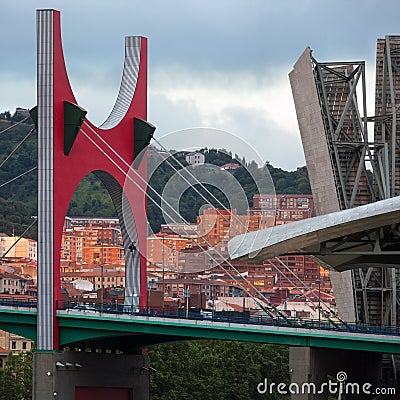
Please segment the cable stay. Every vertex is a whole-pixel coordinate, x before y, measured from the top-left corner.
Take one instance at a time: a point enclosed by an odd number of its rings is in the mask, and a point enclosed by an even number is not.
[[[22,145],[32,134],[35,130],[35,128],[32,128],[24,138],[18,144],[12,151],[3,161],[0,165],[0,168],[2,168],[5,163],[11,158]]]
[[[229,212],[231,216],[236,218],[237,222],[242,225],[247,233],[249,232],[248,227],[239,219],[235,215],[231,213],[231,210],[227,209],[223,203],[218,199],[199,181],[197,179],[191,172],[185,169],[185,173],[188,173],[192,178],[196,180],[196,184],[198,184],[204,189],[216,200],[225,211]],[[179,176],[183,178],[186,183],[192,185],[192,183],[184,177],[181,171],[176,168],[169,160],[168,162],[168,157],[164,158],[167,163]],[[164,151],[168,153],[170,157],[174,159],[183,169],[185,166],[167,149],[158,141],[154,139]],[[271,264],[277,271],[294,286],[298,289],[300,289],[300,287],[291,281],[289,277],[282,271],[277,268],[272,262]],[[230,224],[231,222],[226,216],[217,209],[215,210],[224,220]],[[195,191],[203,200],[208,201],[208,199],[198,190],[193,186],[192,187]],[[281,260],[277,258],[280,263],[293,274],[295,273],[289,269]],[[296,274],[295,276],[305,288],[307,286]],[[318,299],[323,302],[319,294]],[[311,302],[312,302],[310,297],[306,296]],[[330,320],[328,316],[329,321],[333,323],[335,321]]]
[[[309,286],[293,271],[278,257],[274,257],[275,261],[276,260],[287,270],[309,291],[314,293],[314,290]],[[329,314],[328,314],[323,310],[324,315],[333,325],[337,326],[337,322],[336,321],[331,319]],[[330,308],[330,304],[321,298],[320,294],[319,292],[318,298],[319,302],[320,302],[329,308]],[[348,328],[348,324],[338,315],[335,317],[343,324]],[[297,290],[298,289],[300,288],[298,286],[294,284]],[[278,269],[275,265],[271,264],[275,267],[274,268]],[[309,299],[312,303],[315,306],[311,299]],[[306,294],[305,297],[309,298]],[[280,269],[279,271],[283,273]]]
[[[21,240],[31,227],[36,223],[37,223],[37,219],[35,218],[31,223],[19,237],[9,248],[2,256],[2,258],[3,260],[6,256],[11,250],[11,249],[15,247],[17,243]]]
[[[262,299],[267,303],[269,307],[275,311],[275,314],[270,310],[260,304],[256,297],[249,292],[235,277],[231,275],[229,271],[219,264],[214,255],[207,251],[204,252],[221,267],[228,275],[232,279],[251,297],[253,298],[260,307],[263,310],[274,319],[281,318],[285,320],[288,324],[293,326],[295,324],[289,318],[263,295],[253,284],[240,274],[238,270],[227,260],[226,261],[229,266],[240,275],[243,279],[254,291]],[[154,194],[162,200],[170,209],[174,211],[184,224],[190,226],[189,222],[182,218],[166,200],[150,185],[145,181],[143,177],[138,174],[136,170],[132,169],[130,165],[102,138],[88,125],[86,126],[94,133],[96,137],[104,143],[125,165],[131,171],[145,184],[151,189]],[[112,157],[85,132],[82,128],[81,131],[90,142],[122,172],[123,172],[134,185],[151,201],[161,210],[161,206],[136,182],[131,178],[121,166],[114,161]],[[218,251],[214,249],[216,255],[224,259],[224,256]],[[172,218],[164,209],[164,213],[173,221],[177,221],[173,218]],[[205,239],[203,238],[208,246],[211,248],[211,244]],[[302,325],[302,321],[295,321],[299,324]]]
[[[23,123],[31,118],[29,115],[28,117],[26,117],[22,120],[10,126],[2,131],[0,131],[0,135],[7,132],[8,131],[14,128]]]
[[[225,207],[225,205],[209,191],[207,187],[203,184],[189,171],[185,169],[185,172],[199,184],[212,198],[240,224],[244,227],[248,233],[248,227]],[[196,187],[192,186],[192,184],[188,179],[184,177],[181,171],[179,170],[166,158],[165,160],[170,167],[184,179],[186,183],[190,184],[197,194],[201,196],[205,201],[209,201]],[[30,131],[16,147],[2,163],[0,166],[0,169],[6,162],[31,135],[34,132],[35,128],[32,128]],[[184,165],[168,150],[161,144],[158,140],[154,139],[161,148],[168,153],[170,157],[174,159],[182,168],[185,168]],[[306,286],[294,272],[287,268],[281,260],[277,260],[288,269],[306,288]],[[216,208],[216,211],[226,222],[230,223],[231,221]],[[290,280],[282,271],[278,271],[297,288],[300,288],[292,282]],[[5,184],[9,183],[23,175],[21,175],[11,180]],[[272,265],[277,268],[274,264]],[[27,171],[27,173],[31,171]],[[1,187],[6,184],[0,186]]]
[[[36,166],[32,168],[19,175],[4,183],[0,185],[0,189],[1,188],[14,181],[25,175],[26,175],[35,170],[37,170],[38,167]]]
[[[248,232],[248,227],[244,225],[242,221],[233,214],[231,210],[230,210],[217,198],[213,195],[205,185],[201,182],[188,170],[185,167],[172,153],[155,138],[153,136],[153,139],[161,148],[163,150],[168,153],[168,154],[188,175],[196,181],[196,184],[198,184],[205,190],[207,194],[211,196],[213,200],[215,200],[223,209],[229,213],[229,215],[245,228]],[[164,159],[173,170],[189,184],[193,185],[182,175],[182,171],[175,168],[172,163],[168,161],[168,157]],[[191,187],[198,194],[206,201],[209,201],[204,195],[193,186]],[[215,209],[221,216],[225,221],[230,222],[218,209]]]
[[[234,219],[249,232],[248,227],[240,220],[217,198],[189,171],[185,168],[185,172],[199,184],[206,192],[210,196]],[[209,201],[190,181],[183,176],[182,172],[176,168],[167,158],[163,160],[183,179],[191,186],[193,190],[205,200]],[[36,130],[33,127],[29,132],[0,165],[0,168],[11,158],[22,145],[32,134]],[[244,288],[238,280],[228,273],[228,271],[219,264],[222,269],[254,299],[257,305],[272,317],[276,317],[259,302],[256,298]],[[277,257],[274,258],[297,279],[303,286],[312,291],[293,271],[288,268],[284,262]],[[183,168],[185,167],[175,156],[160,143],[156,138],[152,139],[175,161]],[[253,288],[279,315],[287,320],[286,315],[281,313],[273,304],[269,302],[257,288]],[[1,188],[38,168],[34,167],[29,170],[6,182],[0,185]],[[7,132],[30,119],[29,116],[0,132],[0,135]],[[273,263],[270,264],[286,279],[298,289],[300,289],[290,278]],[[125,160],[106,142],[85,122],[88,127],[126,164]],[[17,241],[9,249],[3,257],[8,253],[31,227],[36,221],[35,219],[28,227]],[[226,221],[230,223],[231,221],[217,209],[214,210]],[[325,314],[325,316],[332,324],[336,325],[338,324]],[[162,208],[146,193],[145,195],[152,200],[157,207]],[[236,268],[229,262],[227,263],[240,275]],[[315,306],[315,304],[309,296],[305,295],[310,302]],[[207,250],[206,252],[213,260],[218,262]],[[159,195],[146,181],[145,183],[161,198]],[[326,305],[326,302],[319,297],[319,301]],[[171,205],[166,202],[170,209],[175,211]],[[347,325],[338,315],[338,319],[347,326]],[[176,220],[168,215],[172,221],[176,222]],[[212,247],[208,241],[203,238],[210,247]],[[247,279],[243,279],[249,284],[252,285]],[[140,190],[141,188],[131,179]],[[118,166],[114,161],[110,159],[116,166]],[[133,170],[137,176],[142,177]],[[189,225],[188,221],[183,222]],[[222,254],[217,254],[223,258]],[[91,139],[84,133],[89,140]],[[128,165],[129,169],[132,170],[130,166]],[[93,141],[93,144],[97,146]],[[182,217],[178,214],[180,218]]]
[[[191,172],[184,168],[186,174],[187,172],[192,178],[198,182],[195,183],[199,184],[214,200],[216,200],[225,211],[229,212],[232,217],[235,217],[236,221],[240,224],[245,228],[246,232],[249,232],[248,227],[239,219],[235,215],[231,213],[231,210],[227,209],[224,204],[211,193]],[[295,277],[301,284],[304,287],[311,291],[311,288],[294,273],[282,260],[277,257],[274,258],[291,273],[295,276]],[[185,167],[167,148],[160,143],[157,139],[153,138],[154,140],[161,148],[164,151],[176,162],[183,168]],[[289,277],[274,264],[272,262],[271,264],[274,268],[297,289],[302,289],[298,285],[291,281]],[[182,172],[176,168],[172,163],[168,161],[168,156],[164,160],[178,175],[184,179],[186,183],[191,184],[182,174]],[[202,193],[192,186],[192,189],[206,201],[209,201]],[[214,210],[227,222],[230,223],[231,221],[217,209]],[[326,305],[327,304],[321,297],[319,292],[318,297],[319,301]],[[329,321],[333,324],[337,323],[331,319],[324,312],[324,314]],[[305,296],[313,303],[314,307],[315,305],[308,296]],[[337,318],[344,323],[339,317]]]
[[[182,218],[174,208],[166,201],[162,199],[161,195],[138,174],[115,150],[88,125],[87,125],[98,138],[133,172],[134,172],[137,177],[151,189],[155,195],[165,202],[168,206],[181,220],[185,224],[190,227],[189,222]],[[122,172],[134,183],[137,188],[161,210],[162,210],[161,206],[128,175],[126,173],[100,146],[81,129],[82,132],[89,141],[104,155]],[[211,260],[215,261],[228,275],[232,279],[247,293],[252,297],[262,310],[263,310],[270,316],[275,319],[277,316],[271,314],[270,310],[261,305],[259,301],[233,276],[221,265],[219,263],[215,256],[207,251],[204,252],[209,256]],[[242,276],[248,285],[278,314],[278,316],[286,320],[288,324],[293,325],[292,321],[287,318],[286,314],[283,313],[272,303],[249,281]],[[231,268],[240,275],[239,271],[227,260],[226,261]],[[224,259],[224,256],[214,248],[216,255]],[[177,221],[173,218],[164,210],[164,212],[172,221],[176,222]],[[207,240],[202,238],[211,249],[211,244]]]
[[[312,299],[311,297],[306,294],[302,293],[306,298],[315,308],[319,310],[318,312],[320,313],[322,311],[326,319],[335,326],[337,326],[337,323],[333,320],[332,320],[328,314],[327,314],[321,309],[318,306]],[[285,277],[289,282],[290,283],[297,288],[297,285],[288,277],[274,264],[272,260],[269,260],[270,264],[275,268],[275,270]],[[289,268],[277,257],[275,257],[275,261],[276,260],[282,264],[285,268]],[[319,295],[318,297],[319,301],[324,304],[326,305],[326,302],[323,301]],[[306,284],[305,287],[312,291]]]
[[[123,172],[132,183],[151,201],[160,209],[162,208],[157,202],[126,173],[121,166],[116,163],[102,148],[81,129],[81,131],[88,140],[111,162],[122,172]],[[271,318],[276,319],[277,316],[260,304],[254,296],[233,276],[223,267],[219,265],[227,274],[234,281],[251,297],[259,304],[260,308],[266,312]],[[264,297],[248,280],[245,281],[266,301],[268,305],[276,311],[279,316],[287,321],[289,325],[294,325],[286,316]],[[105,142],[106,145],[130,168],[129,164],[113,149]],[[209,256],[211,260],[218,262],[213,255],[207,251],[204,252]],[[134,169],[130,169],[142,180],[143,183],[148,184]],[[151,185],[147,186],[161,199],[161,197]],[[164,213],[173,221],[177,221],[166,211]],[[186,220],[182,218],[182,222],[190,227],[190,225]],[[170,204],[166,204],[180,217]],[[230,266],[239,274],[239,273],[233,265],[229,263]],[[222,254],[216,252],[219,257],[224,258]],[[205,240],[207,244],[211,247],[211,244]],[[100,136],[99,139],[103,140]]]

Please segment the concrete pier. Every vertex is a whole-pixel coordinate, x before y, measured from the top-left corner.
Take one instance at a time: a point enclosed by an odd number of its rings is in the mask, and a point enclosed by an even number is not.
[[[65,400],[134,400],[149,400],[150,384],[149,380],[150,365],[148,356],[136,355],[101,354],[97,353],[55,351],[53,352],[38,352],[34,353],[33,384],[33,400],[53,400],[58,398]]]

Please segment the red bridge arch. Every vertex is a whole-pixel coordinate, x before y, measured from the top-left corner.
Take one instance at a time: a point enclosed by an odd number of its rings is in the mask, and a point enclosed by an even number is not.
[[[134,174],[130,174],[134,181],[126,179],[126,175],[136,156],[148,142],[155,128],[144,122],[147,117],[147,39],[143,37],[126,37],[125,42],[125,59],[123,76],[117,100],[109,117],[102,126],[97,127],[85,118],[86,112],[78,106],[69,81],[63,54],[59,12],[54,10],[38,10],[37,15],[38,43],[37,63],[38,69],[38,106],[37,110],[39,195],[38,220],[39,233],[38,254],[38,350],[58,349],[58,330],[56,314],[56,302],[61,299],[60,272],[61,244],[64,221],[70,201],[77,186],[87,174],[94,172],[105,185],[116,208],[123,234],[126,259],[126,298],[128,303],[140,306],[146,306],[146,202],[144,193],[147,184]],[[145,178],[146,167],[144,162],[136,166],[136,173]]]

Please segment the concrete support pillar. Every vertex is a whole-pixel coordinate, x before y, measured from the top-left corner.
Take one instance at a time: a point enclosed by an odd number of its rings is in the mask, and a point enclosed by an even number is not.
[[[327,400],[329,393],[336,398],[347,399],[356,399],[360,400],[373,398],[373,396],[368,395],[368,391],[373,392],[375,387],[379,387],[381,380],[381,370],[382,358],[381,354],[369,352],[328,349],[304,347],[291,347],[289,361],[291,377],[292,386],[292,390],[300,389],[300,393],[291,395],[292,400]],[[330,392],[339,388],[339,384],[335,385],[335,382],[339,382],[346,376],[348,378],[342,383],[348,386],[348,392],[345,397]],[[313,384],[315,384],[317,392],[320,391],[324,393],[313,393]],[[309,384],[310,389],[305,385],[305,391],[303,392],[302,388],[304,384]],[[359,394],[355,392],[351,393],[352,390],[356,391],[359,386]],[[333,383],[329,389],[329,379]]]
[[[33,376],[33,400],[53,400],[57,399],[70,400],[104,400],[108,399],[117,400],[149,400],[150,383],[149,378],[149,357],[140,355],[122,355],[79,352],[60,352],[38,352],[34,353]]]

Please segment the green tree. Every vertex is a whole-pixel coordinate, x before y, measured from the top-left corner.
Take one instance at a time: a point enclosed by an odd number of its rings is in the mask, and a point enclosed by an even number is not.
[[[8,111],[5,111],[1,113],[0,114],[0,119],[7,120],[9,121],[11,119],[11,115],[10,111],[6,110]]]
[[[9,353],[6,360],[4,368],[0,370],[0,400],[27,400],[32,398],[32,373],[33,351],[15,354]]]
[[[289,384],[288,348],[284,346],[279,346],[264,344],[232,342],[228,341],[205,340],[201,341],[185,341],[158,345],[149,348],[149,352],[151,364],[154,369],[151,376],[151,400],[176,400],[180,399],[195,400],[211,399],[216,400],[245,400],[262,399],[266,397],[258,393],[257,386],[267,378],[268,382],[283,383]],[[281,400],[290,398],[273,392],[268,398],[275,400]]]

